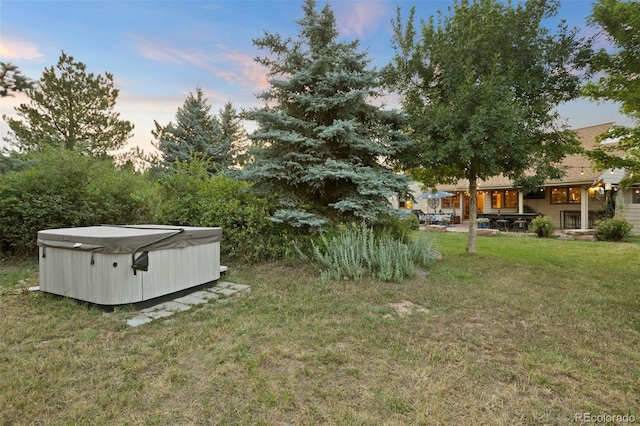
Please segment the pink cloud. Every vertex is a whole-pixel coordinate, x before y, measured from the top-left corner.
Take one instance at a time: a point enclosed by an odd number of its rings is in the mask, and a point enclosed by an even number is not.
[[[0,57],[9,60],[39,60],[44,58],[44,54],[41,53],[36,45],[24,40],[19,40],[3,37],[0,43]]]
[[[216,72],[216,75],[224,79],[229,82],[239,83],[245,85],[251,86],[252,88],[261,90],[267,88],[269,85],[267,78],[267,69],[256,62],[253,57],[241,52],[229,52],[225,56],[227,63],[235,65],[232,69],[237,71],[224,71]]]
[[[336,5],[336,16],[338,23],[338,29],[340,33],[349,36],[361,37],[376,32],[381,24],[383,24],[390,19],[391,15],[388,5],[379,0],[374,0],[370,1],[348,2],[341,2]]]
[[[176,64],[183,63],[199,66],[204,66],[208,61],[207,55],[201,52],[190,52],[183,49],[176,48],[168,43],[163,43],[136,37],[134,37],[134,49],[138,54],[147,59],[157,62],[172,63]]]
[[[173,46],[168,43],[160,43],[135,37],[135,50],[142,56],[152,61],[175,64],[186,64],[198,67],[232,84],[238,84],[256,89],[263,89],[268,86],[265,68],[256,63],[250,55],[237,51],[230,51],[224,46],[218,45],[210,52],[205,52],[196,49],[190,50]]]

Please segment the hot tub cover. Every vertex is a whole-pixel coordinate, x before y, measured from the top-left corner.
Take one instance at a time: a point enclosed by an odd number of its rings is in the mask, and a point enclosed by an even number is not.
[[[38,232],[38,245],[44,247],[53,247],[115,254],[126,253],[184,247],[215,242],[220,242],[222,235],[222,229],[218,227],[182,227],[158,225],[102,225],[97,226],[44,230]]]

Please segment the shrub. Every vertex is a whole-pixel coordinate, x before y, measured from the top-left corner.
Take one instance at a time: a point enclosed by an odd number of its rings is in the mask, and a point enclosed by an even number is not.
[[[389,232],[377,232],[363,224],[359,226],[354,225],[341,228],[336,234],[330,237],[322,235],[318,243],[312,242],[314,257],[324,269],[321,274],[323,281],[341,278],[359,280],[366,276],[375,277],[383,281],[393,281],[400,282],[406,277],[414,276],[416,263],[426,266],[437,257],[431,238],[426,234],[417,239],[406,243],[396,238]]]
[[[548,216],[537,216],[531,223],[529,229],[530,232],[535,233],[540,237],[552,237],[555,228],[552,219]]]
[[[157,217],[158,222],[169,225],[211,226],[222,227],[221,255],[246,261],[254,261],[273,258],[281,258],[286,256],[291,246],[289,233],[283,228],[269,220],[275,205],[272,199],[263,197],[256,197],[250,190],[251,185],[246,182],[219,175],[208,175],[204,161],[196,160],[190,163],[178,163],[175,172],[163,175],[159,180],[160,194],[160,204]]]
[[[45,229],[96,225],[103,223],[147,223],[151,215],[149,197],[153,196],[152,184],[142,175],[129,170],[118,170],[110,159],[98,159],[72,151],[53,151],[31,155],[28,168],[6,172],[0,176],[0,250],[23,254],[36,250],[37,231]]]
[[[404,217],[392,216],[388,216],[378,223],[374,225],[375,232],[385,232],[391,234],[394,238],[399,239],[404,241],[408,235],[409,235],[414,231],[420,229],[420,222],[417,216],[411,213]]]
[[[601,240],[614,241],[621,241],[627,238],[631,235],[631,229],[634,227],[625,218],[617,217],[596,221],[597,238]]]

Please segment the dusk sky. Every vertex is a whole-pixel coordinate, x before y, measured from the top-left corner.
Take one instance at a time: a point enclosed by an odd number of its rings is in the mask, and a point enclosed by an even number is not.
[[[267,88],[266,72],[253,59],[266,54],[253,47],[252,40],[261,37],[265,31],[296,39],[299,29],[295,21],[302,17],[301,0],[278,0],[248,1],[221,0],[145,1],[141,0],[115,1],[1,0],[0,5],[0,60],[18,65],[24,75],[35,80],[40,78],[45,67],[55,66],[62,50],[85,64],[91,73],[113,73],[116,86],[120,91],[116,108],[123,118],[135,124],[134,136],[129,143],[150,150],[155,119],[163,126],[174,120],[176,109],[183,104],[189,92],[201,86],[215,113],[229,100],[238,110],[259,105],[255,95]],[[383,67],[393,55],[391,21],[395,16],[397,6],[401,7],[404,16],[415,4],[418,18],[427,18],[453,4],[450,0],[407,1],[403,0],[337,0],[330,3],[336,15],[340,37],[346,40],[360,39],[360,47],[367,50],[373,66]],[[617,105],[595,103],[583,100],[562,106],[560,112],[574,129],[609,122],[630,125],[630,120],[619,114]],[[591,0],[563,0],[559,18],[566,19],[569,25],[582,28],[585,34],[592,34],[596,30],[585,25],[586,18],[591,12]],[[29,102],[24,94],[1,99],[0,114],[14,115],[14,106]],[[5,136],[8,125],[0,119],[1,133]],[[324,5],[325,1],[318,1],[318,9]]]

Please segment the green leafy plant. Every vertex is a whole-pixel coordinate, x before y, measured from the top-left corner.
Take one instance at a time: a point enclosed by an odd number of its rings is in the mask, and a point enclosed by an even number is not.
[[[145,176],[128,169],[118,169],[110,159],[97,159],[73,150],[30,154],[27,168],[11,171],[0,175],[0,250],[16,253],[32,253],[36,248],[37,232],[44,229],[97,225],[102,223],[119,224],[147,223],[153,215],[154,194],[153,185]]]
[[[628,222],[625,218],[619,217],[612,217],[614,218],[596,221],[597,238],[601,240],[614,241],[621,241],[626,239],[630,236],[633,225]]]
[[[174,172],[164,174],[159,180],[160,204],[157,217],[159,223],[173,225],[208,226],[222,227],[223,231],[221,246],[221,256],[250,261],[285,257],[291,245],[290,233],[268,219],[275,208],[271,197],[258,197],[248,189],[252,186],[248,183],[220,175],[210,175],[207,171],[207,165],[201,158],[188,162],[178,162]]]
[[[378,222],[373,225],[375,232],[387,232],[397,239],[405,241],[406,237],[414,231],[419,229],[420,225],[420,222],[417,216],[413,214],[409,214],[407,218],[400,217],[393,215],[389,215],[379,222]]]
[[[536,233],[538,237],[542,237],[547,238],[552,236],[554,232],[555,227],[552,220],[550,216],[539,216],[532,220],[529,228],[529,232]]]

